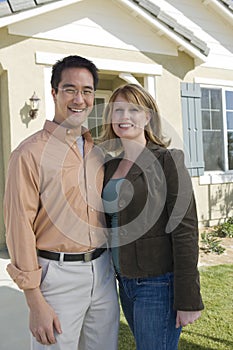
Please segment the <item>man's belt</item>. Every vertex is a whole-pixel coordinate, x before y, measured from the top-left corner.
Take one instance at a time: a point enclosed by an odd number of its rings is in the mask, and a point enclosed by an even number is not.
[[[61,253],[42,250],[37,250],[37,255],[43,258],[51,260],[68,262],[77,261],[89,262],[101,256],[101,254],[107,249],[105,248],[96,248],[96,249],[89,252],[77,254]]]

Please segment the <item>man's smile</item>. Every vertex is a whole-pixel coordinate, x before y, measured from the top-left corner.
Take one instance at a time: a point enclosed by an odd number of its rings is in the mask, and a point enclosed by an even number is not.
[[[69,110],[74,113],[81,113],[87,110],[87,108],[80,108],[72,107],[68,107]]]

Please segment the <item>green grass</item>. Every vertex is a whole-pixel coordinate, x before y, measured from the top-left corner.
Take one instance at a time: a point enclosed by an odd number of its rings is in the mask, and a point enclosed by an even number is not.
[[[180,339],[179,350],[233,350],[233,284],[233,265],[219,265],[200,269],[202,294],[205,306],[205,309],[202,313],[202,317],[197,321],[195,323],[184,328]],[[135,346],[133,338],[123,314],[121,314],[120,332],[119,339],[119,350],[135,350]]]

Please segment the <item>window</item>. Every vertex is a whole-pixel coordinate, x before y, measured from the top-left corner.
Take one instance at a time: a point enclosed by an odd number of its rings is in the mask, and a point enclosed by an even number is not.
[[[233,91],[227,91],[225,92],[226,96],[226,110],[227,130],[227,138],[228,156],[228,166],[229,170],[233,170]]]
[[[111,91],[107,91],[103,92],[101,91],[97,91],[96,94],[93,109],[91,113],[88,117],[88,129],[89,129],[91,133],[93,138],[98,138],[100,135],[102,122],[103,110],[104,112],[105,105],[108,101],[111,93]]]
[[[97,98],[99,97],[95,98],[94,105],[93,109],[91,113],[88,117],[88,129],[89,129],[91,133],[93,138],[97,138],[100,136],[102,120],[103,111],[105,106],[105,99],[103,98]]]
[[[201,90],[201,105],[202,127],[203,149],[204,157],[205,171],[226,171],[233,170],[233,89],[231,90],[222,88],[202,87]]]

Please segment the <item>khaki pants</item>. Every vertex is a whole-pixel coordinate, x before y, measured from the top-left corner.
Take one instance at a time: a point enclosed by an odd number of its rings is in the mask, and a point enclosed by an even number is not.
[[[40,345],[33,336],[30,350],[117,350],[118,331],[119,323],[119,307],[114,273],[111,261],[110,253],[106,251],[98,258],[90,262],[57,262],[39,257],[39,263],[43,269],[41,288],[42,293],[49,304],[53,307],[61,322],[62,334],[56,335],[57,343],[53,345]]]

